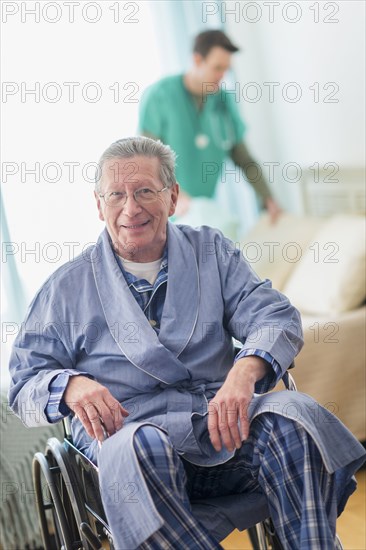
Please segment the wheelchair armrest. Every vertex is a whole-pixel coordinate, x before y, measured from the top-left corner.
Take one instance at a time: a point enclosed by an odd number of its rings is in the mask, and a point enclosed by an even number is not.
[[[292,376],[289,371],[288,369],[284,374],[282,378],[282,382],[283,382],[287,390],[293,391],[297,391],[297,387],[293,377]],[[289,368],[289,369],[294,367],[294,363],[292,363]]]
[[[69,416],[62,418],[62,422],[64,430],[64,438],[71,442],[72,442],[71,422],[70,416]]]

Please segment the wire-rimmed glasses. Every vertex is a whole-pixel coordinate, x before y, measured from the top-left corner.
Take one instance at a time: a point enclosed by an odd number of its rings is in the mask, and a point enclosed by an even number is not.
[[[156,201],[160,193],[168,189],[165,185],[161,190],[157,190],[147,187],[136,189],[133,193],[134,200],[140,205],[144,205],[152,203]],[[127,201],[128,194],[126,192],[116,191],[113,191],[102,194],[99,194],[99,197],[103,198],[107,206],[117,206],[121,207],[125,205]]]

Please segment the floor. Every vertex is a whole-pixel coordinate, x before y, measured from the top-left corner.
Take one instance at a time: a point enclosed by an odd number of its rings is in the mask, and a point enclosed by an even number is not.
[[[347,506],[344,512],[338,520],[337,525],[337,532],[343,544],[344,550],[366,550],[366,470],[364,469],[356,475],[358,483],[358,488],[348,501]],[[248,550],[252,548],[245,532],[235,531],[221,543],[226,550]]]

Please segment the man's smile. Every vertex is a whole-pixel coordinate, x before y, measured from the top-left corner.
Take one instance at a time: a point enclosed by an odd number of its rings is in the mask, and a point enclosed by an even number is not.
[[[147,220],[147,221],[134,224],[121,224],[121,227],[126,228],[124,229],[132,230],[141,228],[147,225],[150,221],[151,220]]]

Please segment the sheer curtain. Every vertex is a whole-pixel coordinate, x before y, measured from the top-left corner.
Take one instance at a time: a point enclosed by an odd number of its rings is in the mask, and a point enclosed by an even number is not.
[[[93,194],[95,165],[104,149],[115,139],[136,134],[139,100],[144,88],[162,73],[163,60],[159,56],[157,42],[158,30],[155,26],[149,2],[100,2],[87,4],[74,2],[74,21],[70,22],[70,14],[65,3],[58,3],[59,11],[55,10],[56,3],[50,3],[46,11],[43,3],[38,3],[39,15],[25,12],[30,6],[24,2],[16,14],[8,17],[2,28],[2,77],[7,95],[3,96],[2,111],[3,138],[2,143],[2,308],[1,384],[5,389],[9,382],[7,367],[10,349],[30,301],[47,277],[65,262],[74,258],[91,242],[95,242],[103,226],[98,217]],[[58,15],[59,21],[49,22]]]
[[[204,18],[204,3],[200,0],[186,0],[164,1],[162,2],[153,0],[150,3],[155,26],[158,46],[160,55],[163,60],[163,67],[164,75],[172,74],[181,72],[185,70],[189,67],[191,56],[191,48],[194,36],[203,30],[211,28],[221,28],[222,26],[219,15],[210,17],[210,24],[203,22]]]
[[[177,0],[173,2],[150,2],[153,7],[152,12],[155,22],[159,52],[164,61],[163,70],[164,75],[182,72],[188,68],[191,60],[191,49],[195,35],[204,30],[221,28],[225,33],[225,25],[221,22],[220,8],[221,0],[210,2],[207,8],[207,2],[196,0]],[[230,236],[235,239],[244,235],[248,229],[253,225],[259,214],[258,202],[254,191],[238,168],[235,172],[235,165],[228,159],[225,163],[225,174],[218,183],[215,200],[219,207],[221,216],[226,219],[225,228],[232,228]],[[198,216],[203,218],[206,223],[215,225],[215,214],[218,210],[203,202],[202,208],[206,207],[206,212],[198,212]],[[236,77],[232,69],[225,77],[226,86],[228,90],[234,90]],[[198,204],[193,216],[201,209]]]

